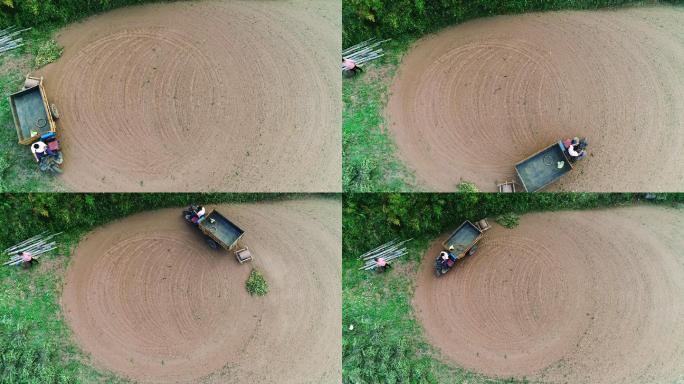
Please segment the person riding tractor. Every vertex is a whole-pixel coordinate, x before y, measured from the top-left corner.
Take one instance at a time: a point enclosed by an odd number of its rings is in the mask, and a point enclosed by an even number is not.
[[[444,251],[441,251],[438,259],[441,264],[443,268],[450,268],[454,265],[457,260],[457,258],[453,253]],[[453,247],[450,247],[450,251],[453,250]]]
[[[191,205],[185,217],[186,219],[196,225],[200,223],[205,218],[206,212],[205,208],[203,206],[199,206]]]
[[[48,132],[40,137],[40,139],[31,145],[31,151],[41,171],[52,171],[57,173],[61,173],[61,169],[60,167],[63,162],[63,158],[58,141],[54,132]]]
[[[569,156],[571,162],[575,162],[584,158],[587,154],[586,148],[588,145],[586,138],[581,138],[575,137],[575,138],[563,140],[563,144]]]

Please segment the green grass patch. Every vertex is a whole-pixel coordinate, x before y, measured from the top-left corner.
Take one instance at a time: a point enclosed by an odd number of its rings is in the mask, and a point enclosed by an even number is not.
[[[0,378],[3,383],[66,383],[75,378],[79,371],[79,363],[71,359],[63,359],[65,355],[73,355],[77,352],[68,340],[69,331],[61,319],[57,295],[59,280],[56,276],[38,271],[38,267],[28,270],[15,267],[11,268],[3,266],[0,272],[0,289],[3,293],[0,297],[0,357]]]
[[[262,296],[266,295],[269,290],[269,286],[266,280],[262,274],[256,269],[252,269],[246,282],[246,289],[251,295]]]
[[[496,222],[500,225],[506,228],[513,228],[518,226],[519,222],[520,216],[515,213],[511,212],[497,216],[499,217],[496,218]]]
[[[384,128],[384,111],[388,98],[388,89],[399,65],[400,59],[410,46],[410,41],[391,41],[384,45],[386,56],[364,67],[364,72],[353,78],[343,80],[343,169],[342,182],[344,191],[369,192],[414,190],[413,176],[395,156],[395,146],[391,137]]]
[[[51,39],[53,29],[36,29],[23,33],[22,37],[26,45],[15,50],[0,54],[0,192],[8,191],[15,192],[28,192],[58,190],[62,189],[55,181],[55,177],[39,171],[28,146],[19,144],[14,122],[9,103],[8,96],[20,90],[26,75],[38,68],[37,63],[50,60],[54,61],[61,53],[61,49]]]
[[[54,384],[86,382],[128,383],[128,381],[116,377],[109,373],[99,372],[83,363],[87,358],[75,345],[71,340],[71,332],[63,319],[59,299],[63,279],[61,273],[66,267],[71,250],[76,244],[81,234],[72,233],[59,235],[60,246],[58,250],[42,256],[39,264],[26,271],[20,267],[0,267],[0,331],[0,382],[8,384]]]

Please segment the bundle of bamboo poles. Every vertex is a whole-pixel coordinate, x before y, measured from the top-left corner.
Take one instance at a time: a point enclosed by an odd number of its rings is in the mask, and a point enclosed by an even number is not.
[[[36,259],[42,255],[57,248],[57,244],[53,239],[61,233],[61,232],[54,234],[49,234],[47,231],[30,238],[20,243],[8,248],[3,251],[3,256],[9,256],[10,260],[2,264],[12,266],[22,264],[22,258],[20,253],[26,252],[30,252],[33,258]]]
[[[353,60],[358,66],[384,56],[383,49],[378,47],[383,43],[390,40],[383,40],[379,41],[376,39],[370,39],[343,50],[342,55],[343,58]],[[342,65],[342,69],[344,69],[344,65]]]
[[[0,30],[0,53],[2,53],[23,46],[23,40],[19,35],[23,32],[30,30],[32,28],[28,28],[19,30],[18,31],[16,25],[8,28]]]
[[[412,239],[400,241],[397,238],[391,241],[373,249],[358,257],[364,262],[364,267],[358,268],[361,270],[372,270],[376,268],[376,263],[374,259],[382,257],[389,264],[394,260],[407,254],[408,252],[404,245]]]

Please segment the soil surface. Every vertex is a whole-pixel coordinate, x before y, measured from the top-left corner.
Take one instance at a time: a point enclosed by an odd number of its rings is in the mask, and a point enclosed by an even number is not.
[[[50,101],[57,105],[61,113],[59,128],[65,154],[63,181],[69,189],[81,191],[339,191],[341,175],[341,119],[339,62],[341,42],[340,2],[332,0],[301,1],[289,0],[276,2],[232,1],[184,2],[127,7],[76,23],[58,33],[57,40],[65,48],[62,58],[38,72],[44,77]]]
[[[291,201],[217,206],[220,211],[247,232],[240,243],[248,246],[254,255],[253,262],[240,265],[230,252],[210,249],[199,232],[182,219],[180,208],[145,212],[99,228],[82,240],[76,249],[67,272],[62,301],[63,310],[77,342],[91,357],[91,362],[95,367],[146,383],[339,383],[341,379],[340,310],[341,207],[340,202],[329,198]],[[249,296],[244,285],[252,268],[258,268],[269,284],[271,291],[264,297]]]
[[[434,276],[434,260],[446,235],[434,243],[423,259],[414,298],[414,307],[431,343],[440,349],[445,358],[464,368],[493,376],[522,377],[549,383],[673,383],[684,378],[684,328],[680,325],[684,314],[684,248],[684,209],[642,206],[607,210],[525,214],[516,228],[506,229],[495,224],[485,235],[476,254],[466,258],[451,271],[440,278]]]
[[[494,191],[498,182],[516,179],[515,164],[562,138],[587,136],[589,157],[577,164],[577,168],[548,190],[586,191],[684,191],[684,153],[680,149],[684,143],[684,70],[684,9],[664,6],[587,12],[555,12],[486,18],[468,22],[422,39],[406,54],[392,87],[387,112],[390,130],[395,138],[400,158],[415,172],[417,180],[426,190],[453,191],[461,180],[473,182],[483,191]]]

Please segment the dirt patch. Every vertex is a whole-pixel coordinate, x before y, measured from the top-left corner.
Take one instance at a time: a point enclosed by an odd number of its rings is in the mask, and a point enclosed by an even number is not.
[[[681,126],[684,114],[684,8],[654,7],[592,12],[557,12],[496,17],[472,21],[421,39],[405,57],[392,87],[387,111],[389,124],[397,143],[399,156],[415,171],[417,180],[433,191],[453,191],[461,179],[473,182],[483,191],[494,191],[497,182],[515,178],[515,164],[561,138],[579,136],[588,137],[590,156],[579,164],[575,171],[548,189],[578,191],[678,191],[684,189],[684,153],[679,149],[684,144]]]
[[[341,86],[337,59],[340,55],[340,1],[292,1],[275,2],[229,1],[184,2],[130,7],[108,13],[71,26],[58,34],[57,40],[65,48],[62,58],[41,70],[50,98],[60,109],[62,117],[59,126],[65,152],[64,181],[71,189],[84,191],[339,191],[341,172],[340,94]]]
[[[142,382],[166,383],[175,382],[238,383],[253,382],[276,383],[336,383],[340,381],[341,365],[339,325],[341,321],[340,285],[341,207],[338,201],[327,199],[219,206],[220,211],[245,230],[244,242],[255,254],[254,263],[239,265],[233,256],[224,251],[211,251],[199,234],[182,220],[180,209],[167,209],[139,214],[100,228],[89,234],[77,247],[67,272],[62,302],[65,315],[78,343],[91,357],[93,365]],[[250,296],[244,287],[252,265],[265,276],[270,288],[269,294],[259,298]]]
[[[495,224],[486,234],[476,254],[468,258],[442,278],[434,277],[433,261],[443,239],[435,242],[423,259],[414,298],[414,307],[431,343],[439,348],[446,358],[468,369],[494,376],[521,376],[552,383],[671,383],[684,378],[684,329],[680,326],[684,311],[684,238],[680,235],[684,224],[684,210],[643,206],[606,210],[530,214],[523,216],[518,228],[506,229]]]

